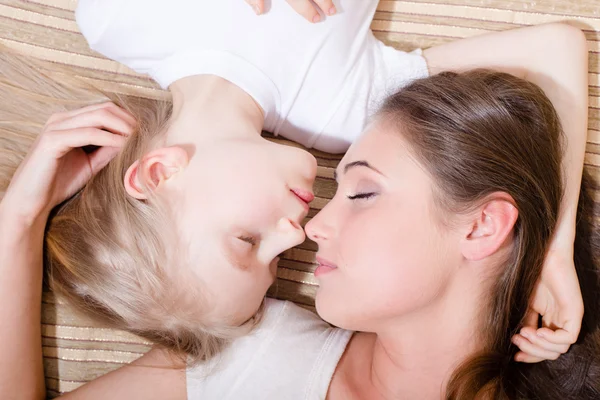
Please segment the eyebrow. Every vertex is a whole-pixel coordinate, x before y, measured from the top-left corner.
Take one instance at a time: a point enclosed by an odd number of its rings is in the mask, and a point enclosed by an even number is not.
[[[359,161],[354,161],[349,163],[345,165],[343,169],[343,173],[345,174],[351,169],[357,167],[365,167],[370,169],[378,173],[379,174],[384,175],[379,170],[368,163],[367,161],[363,160],[357,160]],[[339,176],[338,175],[337,170],[334,170],[334,171],[333,175],[335,180],[337,181]]]

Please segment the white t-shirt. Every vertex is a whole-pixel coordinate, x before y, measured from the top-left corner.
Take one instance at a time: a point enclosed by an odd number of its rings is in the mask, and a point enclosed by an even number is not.
[[[251,334],[238,339],[212,362],[187,371],[187,388],[188,400],[263,400],[267,399],[288,400],[314,400],[325,399],[332,376],[352,334],[350,331],[333,328],[309,311],[303,309],[293,303],[271,299],[266,299],[264,319]]]
[[[333,153],[343,152],[362,130],[368,117],[385,97],[410,80],[427,76],[427,65],[419,50],[407,53],[385,46],[372,35],[370,25],[379,0],[339,0],[338,14],[316,25],[307,22],[282,0],[273,0],[266,15],[256,16],[250,7],[240,0],[79,0],[76,13],[77,23],[92,49],[137,71],[149,75],[165,88],[178,79],[196,74],[213,74],[229,80],[250,94],[265,111],[265,130],[278,134],[307,146]]]

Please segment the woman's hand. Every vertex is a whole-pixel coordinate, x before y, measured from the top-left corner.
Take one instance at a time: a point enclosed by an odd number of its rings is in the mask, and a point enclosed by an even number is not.
[[[103,103],[67,112],[52,115],[13,177],[2,203],[11,210],[11,214],[30,222],[49,213],[52,208],[70,197],[83,187],[88,180],[114,157],[125,142],[126,138],[133,130],[136,123],[134,118],[125,111],[112,103]],[[88,154],[81,147],[90,145],[99,146],[97,150]]]
[[[513,342],[522,350],[514,356],[517,361],[532,363],[547,360],[554,360],[568,351],[570,345],[576,342],[581,326],[584,309],[579,283],[573,260],[573,246],[567,244],[563,246],[555,246],[548,252],[543,268],[541,277],[536,286],[525,321],[524,326],[519,333],[513,337]],[[542,319],[542,327],[538,329],[538,321],[540,315]]]
[[[310,22],[316,23],[321,21],[321,17],[320,12],[328,16],[334,15],[337,11],[335,6],[332,0],[286,0],[289,5],[299,14],[301,15]],[[258,16],[265,12],[265,7],[264,0],[245,0],[253,9]]]

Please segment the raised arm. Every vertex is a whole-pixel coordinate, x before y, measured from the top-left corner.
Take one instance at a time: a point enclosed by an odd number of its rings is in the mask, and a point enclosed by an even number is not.
[[[558,225],[527,318],[527,327],[513,341],[523,350],[515,356],[519,361],[534,362],[544,359],[554,359],[568,350],[570,344],[575,342],[579,333],[583,312],[583,304],[573,261],[573,247],[575,235],[575,221],[586,145],[588,116],[588,53],[585,35],[578,29],[565,24],[554,23],[482,35],[430,48],[423,52],[432,75],[447,70],[462,70],[483,67],[504,71],[526,79],[538,85],[551,100],[561,120],[566,138],[566,144],[563,168],[565,183],[565,192],[560,211]],[[538,313],[542,315],[544,326],[555,328],[537,330]]]
[[[0,385],[4,399],[44,399],[45,395],[40,324],[41,312],[42,254],[44,230],[48,216],[52,208],[74,194],[117,153],[135,123],[132,117],[110,102],[52,116],[25,159],[17,170],[0,205],[0,319]],[[86,154],[80,147],[92,144],[101,148],[91,154]]]

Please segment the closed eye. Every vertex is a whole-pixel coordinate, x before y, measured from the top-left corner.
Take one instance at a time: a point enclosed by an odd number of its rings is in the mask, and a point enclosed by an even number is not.
[[[346,197],[350,200],[367,199],[369,199],[377,195],[377,193],[375,192],[367,192],[365,193],[358,193],[353,195],[349,195]]]
[[[244,242],[248,243],[253,246],[254,246],[257,244],[257,240],[255,237],[249,236],[241,236],[237,238]]]

